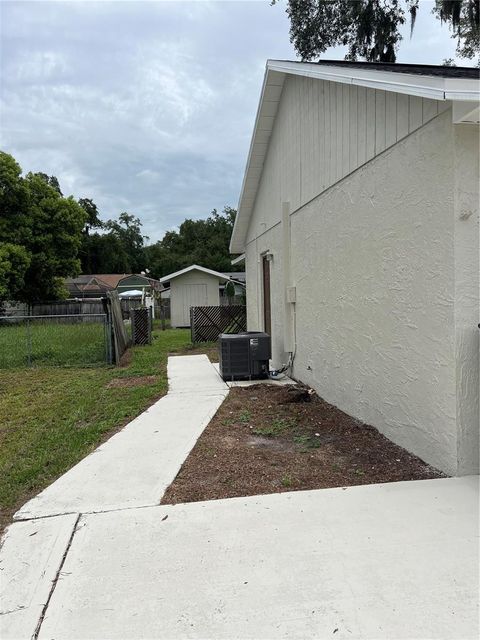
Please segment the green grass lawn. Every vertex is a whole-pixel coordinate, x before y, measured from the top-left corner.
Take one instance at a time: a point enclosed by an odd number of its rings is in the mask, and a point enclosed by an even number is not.
[[[76,366],[97,365],[101,363],[106,363],[106,342],[105,327],[103,322],[83,322],[69,323],[57,322],[49,318],[45,320],[37,318],[18,324],[0,324],[0,369],[30,366],[42,366],[46,365],[61,366]]]
[[[15,510],[85,456],[116,430],[141,412],[167,391],[167,355],[174,352],[195,353],[212,351],[212,345],[190,349],[190,330],[169,329],[165,331],[154,330],[152,345],[132,348],[127,359],[128,363],[122,367],[75,368],[41,367],[0,370],[0,528],[7,524]]]

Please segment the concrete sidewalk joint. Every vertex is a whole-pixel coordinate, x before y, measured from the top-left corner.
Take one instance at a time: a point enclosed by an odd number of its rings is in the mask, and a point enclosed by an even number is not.
[[[153,405],[42,492],[23,506],[14,516],[15,521],[71,513],[91,513],[154,505],[159,503],[166,489],[175,477],[188,454],[230,390],[221,379],[205,355],[169,357],[168,364],[169,393]]]
[[[86,525],[80,514],[103,514],[111,511],[138,510],[158,505],[166,489],[173,480],[196,441],[228,394],[229,389],[221,379],[206,356],[169,357],[168,366],[169,390],[167,394],[42,492],[23,506],[14,516],[15,522],[6,530],[1,551],[1,596],[0,635],[1,639],[36,638],[41,631],[54,592],[63,577],[62,568],[67,559],[77,529]]]
[[[478,593],[478,481],[474,478],[455,478],[286,493],[173,505],[84,516],[64,565],[64,575],[54,591],[39,638],[70,640],[135,640],[143,638],[250,638],[350,638],[386,640],[393,638],[474,639],[478,637],[477,597]],[[134,616],[130,605],[134,586]]]

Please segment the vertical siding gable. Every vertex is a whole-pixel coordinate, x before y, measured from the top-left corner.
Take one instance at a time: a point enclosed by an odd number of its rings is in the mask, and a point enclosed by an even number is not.
[[[292,213],[325,190],[447,109],[449,104],[419,97],[292,75],[286,77],[262,172],[247,240],[256,237],[279,222],[281,217],[281,201],[289,201]]]

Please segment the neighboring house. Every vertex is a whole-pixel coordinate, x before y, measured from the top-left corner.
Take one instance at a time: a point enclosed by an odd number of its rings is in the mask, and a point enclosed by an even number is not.
[[[323,398],[361,421],[374,425],[389,438],[450,475],[478,472],[479,390],[479,92],[478,69],[338,62],[303,63],[268,61],[230,249],[233,254],[246,254],[248,329],[271,332],[274,366],[293,360],[291,375],[316,389]]]
[[[195,306],[218,306],[220,302],[219,284],[225,282],[229,279],[227,275],[196,265],[192,265],[186,268],[161,278],[160,282],[164,285],[170,283],[171,327],[190,327],[190,307]]]
[[[109,291],[117,290],[119,294],[133,290],[138,290],[146,293],[150,295],[155,291],[159,292],[163,288],[159,281],[140,274],[94,274],[90,275],[81,275],[76,278],[67,278],[65,282],[71,298],[96,298],[104,296]]]

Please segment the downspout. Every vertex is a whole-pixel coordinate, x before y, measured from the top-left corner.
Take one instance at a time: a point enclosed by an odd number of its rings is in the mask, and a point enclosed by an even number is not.
[[[296,290],[292,283],[291,266],[291,235],[290,206],[290,202],[282,202],[282,235],[283,279],[284,311],[283,334],[284,353],[288,354],[288,361],[279,369],[275,371],[271,371],[270,375],[274,377],[285,372],[292,367],[295,355],[296,349],[295,312]]]

